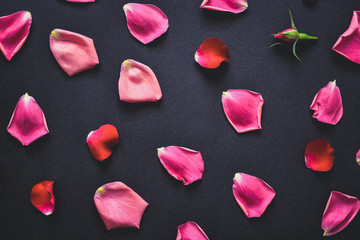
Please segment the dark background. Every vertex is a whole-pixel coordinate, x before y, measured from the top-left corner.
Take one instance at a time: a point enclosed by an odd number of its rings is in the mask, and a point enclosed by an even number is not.
[[[33,22],[28,40],[10,63],[0,55],[0,181],[2,188],[0,195],[0,239],[42,239],[175,239],[178,225],[190,220],[197,222],[212,240],[241,239],[322,239],[321,218],[330,193],[333,189],[360,198],[360,168],[355,161],[355,154],[360,146],[360,66],[345,59],[331,50],[336,40],[349,26],[353,10],[360,9],[358,0],[320,0],[314,5],[308,5],[300,0],[249,0],[249,9],[239,15],[200,9],[201,0],[171,0],[135,1],[155,4],[163,10],[169,18],[170,28],[164,36],[145,46],[129,34],[122,7],[127,2],[118,0],[99,0],[92,4],[69,3],[62,0],[0,0],[0,17],[21,10],[31,10]],[[93,195],[98,187],[111,181],[123,181],[150,204],[143,217],[140,229],[119,229],[107,231],[93,203]],[[48,36],[53,28],[62,28],[93,38],[101,64],[94,69],[69,78],[56,63],[49,49]],[[163,99],[157,103],[131,104],[120,102],[117,87],[121,63],[129,57],[150,66],[158,77],[163,93]],[[231,88],[245,88],[261,93],[265,101],[262,120],[263,130],[238,135],[227,120],[222,110],[221,93]],[[50,133],[25,148],[7,132],[6,128],[18,99],[27,92],[34,97],[45,113]],[[260,177],[274,188],[277,195],[260,219],[247,219],[232,195],[232,178],[237,171]],[[204,179],[187,187],[169,175],[158,160],[156,147],[178,145],[201,151],[205,164]],[[313,120],[309,107],[315,94],[330,81],[336,79],[343,98],[344,116],[335,127]],[[88,133],[106,123],[114,124],[119,131],[121,143],[114,151],[110,159],[100,163],[92,159],[85,141]],[[314,138],[327,138],[335,151],[335,165],[329,173],[318,173],[305,167],[303,154],[306,144]],[[202,69],[193,59],[194,53],[202,42],[209,37],[219,37],[230,48],[230,62],[215,70]],[[299,31],[318,36],[320,41],[298,43],[298,54],[303,63],[293,58],[290,46],[267,49],[274,41],[271,34],[290,27],[288,5],[293,11],[294,19]],[[44,180],[55,180],[56,211],[48,218],[32,206],[29,199],[32,186]],[[329,239],[357,239],[360,235],[360,215],[345,230]]]

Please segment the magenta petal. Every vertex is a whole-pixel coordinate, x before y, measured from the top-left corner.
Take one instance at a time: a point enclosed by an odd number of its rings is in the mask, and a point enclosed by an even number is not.
[[[121,182],[112,182],[102,186],[98,188],[94,196],[94,201],[97,209],[105,225],[108,230],[116,228],[131,227],[140,228],[141,219],[145,210],[149,204],[130,188]]]
[[[275,192],[272,187],[262,180],[256,177],[242,173],[236,173],[234,179],[233,190],[233,194],[237,202],[248,218],[256,217],[260,217],[264,212],[275,196]]]
[[[261,129],[261,120],[262,108],[264,101],[261,94],[252,91],[241,89],[231,89],[226,92],[223,92],[222,101],[225,114],[230,123],[235,129],[239,133],[251,131]]]
[[[158,156],[162,164],[171,176],[178,180],[183,181],[184,185],[188,185],[195,181],[201,179],[203,174],[204,168],[204,164],[201,153],[187,148],[175,146],[169,146],[167,147],[158,148]]]
[[[8,16],[0,17],[0,49],[8,60],[10,61],[14,55],[18,52],[23,45],[27,38],[29,33],[32,21],[32,17],[30,12],[26,11],[20,11],[15,13]]]
[[[200,227],[197,223],[189,221],[184,224],[183,224],[178,227],[178,231],[177,235],[176,240],[209,240],[209,239],[205,233]]]
[[[356,154],[356,161],[360,166],[360,148]]]
[[[45,117],[43,112],[33,97],[29,96],[27,93],[21,97],[16,106],[7,128],[7,131],[24,145],[26,146],[49,132]]]
[[[153,71],[147,66],[141,63],[131,59],[129,59],[124,61],[121,67],[121,71],[118,86],[120,100],[131,103],[138,102],[154,102],[160,100],[162,97],[162,92],[158,81]]]
[[[343,114],[343,108],[341,95],[340,90],[336,85],[336,81],[332,81],[334,82],[330,82],[318,92],[314,98],[312,103],[310,109],[315,111],[313,115],[318,121],[330,124],[335,125],[339,122]]]
[[[330,236],[335,234],[341,231],[351,222],[358,212],[360,208],[360,201],[355,197],[344,194],[340,192],[332,191],[329,199],[326,206],[322,219],[322,228],[324,231],[324,236]]]
[[[128,3],[124,5],[123,9],[125,13],[127,21],[127,25],[130,32],[134,37],[144,44],[151,42],[166,32],[169,26],[167,16],[156,6],[149,4]]]
[[[235,14],[245,11],[248,7],[247,0],[204,0],[201,5],[200,8],[210,9],[211,10],[222,11],[226,12],[237,13]]]

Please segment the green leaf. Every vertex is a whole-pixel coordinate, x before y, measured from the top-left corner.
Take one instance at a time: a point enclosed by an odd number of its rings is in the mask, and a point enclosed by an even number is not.
[[[297,29],[294,23],[291,10],[290,9],[289,7],[289,11],[291,23],[291,27],[296,30],[297,30]]]
[[[296,45],[299,40],[296,40],[293,45],[293,53],[296,58],[301,62],[302,62],[300,58],[297,56],[296,51]]]
[[[275,43],[268,47],[269,48],[271,48],[277,45],[285,45],[283,44],[278,42],[276,43]]]

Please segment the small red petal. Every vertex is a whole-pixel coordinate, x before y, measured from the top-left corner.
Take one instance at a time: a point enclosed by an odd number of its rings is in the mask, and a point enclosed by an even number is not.
[[[201,8],[203,8],[218,11],[223,11],[227,12],[236,13],[236,14],[244,11],[248,8],[248,5],[246,0],[204,0],[200,7]]]
[[[44,181],[37,184],[32,188],[31,193],[31,203],[46,216],[50,215],[53,213],[55,205],[55,199],[53,193],[53,187],[54,181]]]
[[[334,150],[330,145],[327,139],[315,139],[313,140],[307,144],[305,151],[305,159],[306,167],[307,167],[315,171],[319,171],[323,172],[331,170],[333,166],[334,158]]]
[[[199,63],[202,67],[213,69],[219,67],[222,62],[229,62],[229,51],[228,46],[223,43],[220,39],[216,38],[208,38],[201,44],[199,49],[196,51],[195,56],[195,61]]]
[[[178,227],[178,231],[177,235],[176,240],[209,240],[209,239],[205,233],[200,227],[197,223],[189,221],[184,224],[183,224]]]

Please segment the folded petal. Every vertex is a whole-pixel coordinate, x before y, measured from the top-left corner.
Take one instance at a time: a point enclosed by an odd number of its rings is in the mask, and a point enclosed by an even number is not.
[[[45,117],[43,112],[33,97],[29,96],[26,92],[19,100],[16,106],[7,128],[7,131],[24,145],[26,146],[49,132]]]
[[[245,11],[248,7],[247,0],[204,0],[201,5],[200,8],[210,9],[211,10],[229,12],[234,13],[236,14]]]
[[[327,139],[314,139],[307,144],[305,151],[305,161],[306,167],[307,167],[315,171],[319,171],[323,172],[331,170],[333,166],[334,158],[334,150],[330,145]]]
[[[264,101],[261,94],[252,91],[241,89],[231,89],[226,92],[223,92],[222,101],[224,111],[226,116],[230,123],[235,129],[239,133],[251,131],[261,129],[261,122],[262,108]]]
[[[197,223],[189,221],[184,224],[183,224],[178,227],[178,231],[177,235],[176,240],[209,240],[209,239],[205,233],[200,227]]]
[[[360,149],[359,149],[356,155],[356,161],[360,166]]]
[[[229,62],[229,51],[228,46],[223,43],[220,39],[216,38],[208,38],[201,44],[199,49],[196,51],[194,59],[197,62],[203,67],[213,69],[219,67],[222,62]]]
[[[127,25],[130,32],[135,38],[144,44],[151,42],[166,32],[169,26],[168,19],[166,15],[157,6],[149,4],[128,3],[124,5],[123,9],[125,13],[127,21]]]
[[[97,209],[105,225],[108,230],[116,228],[131,227],[140,228],[141,219],[145,210],[149,204],[130,188],[121,182],[112,182],[102,186],[98,188],[94,196],[94,201]]]
[[[162,97],[162,92],[158,81],[153,71],[147,66],[141,63],[131,59],[123,61],[121,68],[120,77],[118,85],[120,100],[131,103],[138,102],[154,102],[160,100]]]
[[[315,111],[313,115],[318,121],[330,124],[335,125],[339,122],[343,114],[343,108],[341,95],[340,90],[336,85],[336,80],[330,82],[318,92],[314,98],[312,103],[310,109]]]
[[[32,188],[31,193],[31,203],[46,216],[50,215],[53,213],[55,205],[55,199],[53,193],[53,187],[54,181],[44,181],[37,184]]]
[[[6,16],[0,17],[0,49],[8,60],[10,61],[14,55],[18,52],[25,42],[28,36],[30,29],[32,21],[32,17],[30,12],[26,11],[20,11],[13,14]]]
[[[360,208],[360,201],[355,197],[344,194],[340,192],[332,191],[329,199],[326,206],[322,219],[322,228],[324,231],[324,236],[330,236],[335,234],[341,231],[351,222],[358,212]]]
[[[275,192],[272,187],[262,180],[254,176],[242,173],[236,173],[234,179],[233,190],[233,194],[237,202],[248,218],[256,217],[260,217],[264,212],[275,196]]]
[[[195,181],[201,179],[203,174],[204,168],[204,164],[201,153],[187,148],[176,146],[169,146],[167,147],[158,148],[158,156],[162,164],[171,176],[178,180],[183,181],[184,185],[188,185]]]
[[[92,39],[77,33],[72,32],[60,29],[54,29],[50,35],[50,48],[56,60],[62,69],[70,76],[72,76],[76,74],[92,68],[99,64],[98,56]]]
[[[95,159],[99,161],[102,161],[109,157],[112,153],[112,148],[118,144],[119,144],[119,137],[117,129],[113,125],[108,124],[101,126],[99,129],[92,131],[88,134],[86,142],[87,142],[90,152]]]

